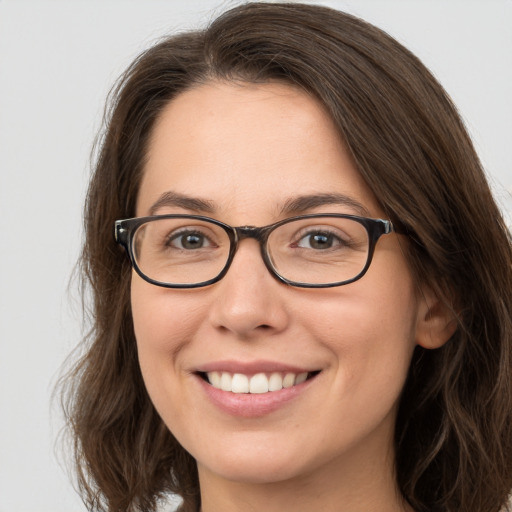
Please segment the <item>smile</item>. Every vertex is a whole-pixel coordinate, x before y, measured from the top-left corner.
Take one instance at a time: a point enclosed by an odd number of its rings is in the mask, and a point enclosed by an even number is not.
[[[255,361],[251,363],[243,363],[231,361],[225,361],[207,364],[194,371],[197,381],[205,394],[212,403],[223,412],[233,416],[244,418],[256,418],[265,416],[285,406],[304,394],[317,379],[322,371],[290,366],[268,361]]]
[[[278,391],[298,385],[304,382],[316,372],[286,373],[274,372],[270,374],[262,373],[257,373],[251,376],[241,373],[233,373],[222,371],[212,371],[205,374],[207,381],[215,388],[220,390],[238,394],[261,394]]]

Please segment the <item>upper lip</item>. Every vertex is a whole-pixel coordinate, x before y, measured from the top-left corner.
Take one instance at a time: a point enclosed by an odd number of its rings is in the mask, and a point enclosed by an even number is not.
[[[258,360],[247,362],[228,360],[223,360],[202,364],[194,370],[200,373],[207,373],[215,371],[251,375],[259,373],[272,373],[276,372],[283,373],[293,373],[297,374],[307,372],[318,371],[319,368],[304,367],[295,365],[286,364],[281,362],[264,360]]]

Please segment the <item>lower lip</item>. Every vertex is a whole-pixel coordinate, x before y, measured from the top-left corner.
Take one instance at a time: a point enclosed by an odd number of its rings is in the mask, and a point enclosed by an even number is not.
[[[224,412],[231,415],[247,418],[254,418],[267,415],[283,407],[296,398],[306,390],[317,376],[313,377],[302,383],[294,386],[276,391],[259,394],[243,393],[234,393],[215,388],[199,376],[196,377],[211,402]]]

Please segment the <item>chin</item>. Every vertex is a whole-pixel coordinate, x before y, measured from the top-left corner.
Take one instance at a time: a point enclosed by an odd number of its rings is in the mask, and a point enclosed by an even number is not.
[[[208,473],[212,473],[224,480],[246,484],[255,484],[260,485],[280,483],[293,480],[301,476],[303,472],[301,469],[290,463],[281,463],[275,460],[276,459],[270,454],[257,460],[252,459],[232,460],[223,462],[218,461],[210,466],[203,466],[198,462],[199,474],[201,478],[202,468]]]
[[[248,484],[269,484],[290,481],[315,472],[326,461],[318,460],[317,456],[309,457],[303,446],[285,446],[285,441],[281,440],[270,443],[260,438],[259,440],[254,438],[246,442],[232,443],[229,448],[218,445],[215,453],[210,452],[204,457],[197,457],[200,478],[202,472],[213,474],[220,478],[230,481]]]

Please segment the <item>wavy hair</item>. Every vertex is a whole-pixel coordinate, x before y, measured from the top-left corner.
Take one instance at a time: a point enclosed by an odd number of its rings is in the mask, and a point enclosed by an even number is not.
[[[184,90],[209,81],[282,82],[293,84],[317,98],[329,112],[359,171],[391,219],[408,232],[411,241],[408,256],[415,276],[447,301],[457,318],[458,329],[450,341],[437,351],[416,348],[398,412],[395,435],[396,477],[401,494],[417,512],[497,512],[505,506],[512,482],[512,252],[510,234],[493,199],[477,155],[454,105],[437,81],[417,58],[384,32],[355,17],[325,7],[291,3],[249,3],[225,12],[204,30],[169,36],[139,56],[124,74],[112,92],[85,207],[85,238],[80,266],[84,286],[92,292],[92,330],[84,341],[84,353],[67,377],[64,404],[72,438],[79,486],[88,510],[116,512],[154,511],[167,492],[183,497],[182,511],[196,511],[200,504],[196,463],[162,423],[145,389],[138,364],[130,307],[130,265],[113,238],[113,221],[135,215],[135,203],[152,128],[165,105]]]

